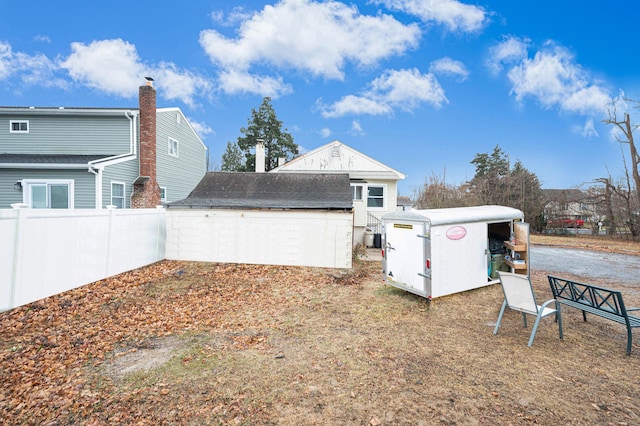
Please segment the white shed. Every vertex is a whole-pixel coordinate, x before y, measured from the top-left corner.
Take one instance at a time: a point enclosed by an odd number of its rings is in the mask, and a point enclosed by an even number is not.
[[[528,224],[523,223],[524,215],[520,210],[502,206],[478,206],[474,207],[420,210],[391,213],[383,216],[383,268],[386,283],[427,298],[433,298],[477,288],[499,282],[495,277],[495,269],[502,266],[512,271],[528,274],[528,255],[529,237]]]
[[[186,199],[167,205],[167,226],[166,259],[178,260],[347,268],[352,267],[352,243],[353,221],[352,203],[349,176],[345,174],[295,174],[209,172]]]

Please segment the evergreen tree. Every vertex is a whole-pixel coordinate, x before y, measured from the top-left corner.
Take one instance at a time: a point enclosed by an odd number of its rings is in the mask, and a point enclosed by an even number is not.
[[[476,172],[473,178],[469,183],[470,191],[478,204],[493,204],[507,206],[519,209],[523,212],[527,221],[531,223],[534,230],[540,230],[544,224],[543,218],[544,202],[541,186],[537,176],[525,168],[522,162],[518,161],[510,168],[509,158],[497,145],[491,154],[484,153],[475,155],[477,156],[470,162],[476,166]]]
[[[227,145],[226,150],[222,157],[222,162],[221,171],[241,171],[243,167],[243,158],[242,153],[236,143],[228,142]]]
[[[245,156],[245,161],[237,170],[250,172],[255,170],[255,146],[260,139],[264,144],[265,150],[265,171],[272,170],[278,166],[278,159],[282,157],[287,161],[292,159],[298,152],[298,145],[294,143],[293,137],[286,129],[282,130],[282,121],[278,120],[275,112],[272,106],[270,97],[265,97],[258,110],[252,108],[251,115],[247,127],[243,127],[240,131],[244,136],[238,137],[237,142],[238,150]],[[233,149],[228,146],[228,153]]]

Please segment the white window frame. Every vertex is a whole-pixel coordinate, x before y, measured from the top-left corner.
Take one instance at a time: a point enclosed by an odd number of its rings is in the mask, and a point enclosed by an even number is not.
[[[387,200],[387,195],[388,193],[386,184],[370,184],[368,185],[367,186],[367,195],[366,199],[367,207],[368,210],[386,210]],[[382,197],[382,205],[381,207],[375,206],[376,207],[369,206],[369,189],[374,187],[377,188],[382,188],[383,192]],[[381,198],[376,196],[376,199]]]
[[[10,134],[11,133],[23,133],[21,134],[29,133],[30,127],[30,125],[29,120],[10,120],[9,127]],[[15,123],[22,123],[26,124],[26,130],[14,130],[13,127]]]
[[[357,201],[359,202],[364,201],[364,193],[365,185],[361,184],[351,184],[352,192],[352,199],[353,201]],[[359,194],[359,199],[358,197]]]
[[[68,185],[68,209],[74,209],[74,180],[70,179],[22,179],[23,192],[23,203],[28,205],[30,209],[33,208],[32,203],[32,187],[45,185],[47,187],[46,204],[46,208],[51,208],[50,193],[50,185]]]
[[[173,138],[169,137],[168,140],[168,154],[171,156],[175,157],[179,157],[179,141]],[[173,145],[175,145],[175,149],[174,150]]]
[[[115,181],[111,181],[110,194],[110,204],[119,208],[126,208],[126,184],[125,182]],[[117,206],[117,205],[114,201],[114,190],[113,192],[114,185],[122,186],[122,191],[123,189],[122,196],[120,197],[118,196],[117,198],[122,198],[122,207]]]
[[[181,124],[181,117],[180,113],[177,113],[176,116],[176,122],[178,125]]]
[[[166,197],[167,191],[166,187],[162,187],[161,185],[160,190],[160,198],[161,204],[165,204],[167,201]]]

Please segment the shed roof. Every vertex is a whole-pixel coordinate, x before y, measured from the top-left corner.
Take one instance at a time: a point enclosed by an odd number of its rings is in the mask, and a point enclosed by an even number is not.
[[[275,209],[352,209],[353,205],[349,178],[348,174],[258,173],[216,172],[208,172],[187,198],[167,204],[167,208],[252,208]]]
[[[383,216],[383,220],[429,221],[432,226],[461,223],[510,221],[516,219],[523,220],[525,215],[519,210],[511,207],[492,205],[485,205],[481,206],[416,210],[409,212],[393,212]]]

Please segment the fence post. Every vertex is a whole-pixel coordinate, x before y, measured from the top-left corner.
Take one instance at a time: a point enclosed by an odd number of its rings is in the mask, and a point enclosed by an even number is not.
[[[113,223],[117,207],[113,205],[105,206],[109,213],[107,228],[107,250],[105,268],[105,276],[107,277],[111,275],[112,265],[112,253],[113,231]]]
[[[28,206],[27,204],[19,203],[11,204],[12,209],[16,210],[16,214],[15,235],[14,244],[13,263],[11,268],[9,305],[8,309],[15,307],[15,299],[16,287],[19,282],[19,266],[22,265],[21,256],[23,252],[22,247],[24,239],[23,231],[22,230]]]
[[[165,238],[161,234],[162,229],[163,217],[165,210],[165,206],[159,205],[161,206],[156,206],[156,214],[155,216],[157,233],[156,231],[156,251],[155,258],[156,262],[164,259],[165,253],[160,254],[160,248],[161,238]],[[166,247],[166,240],[164,243]]]

